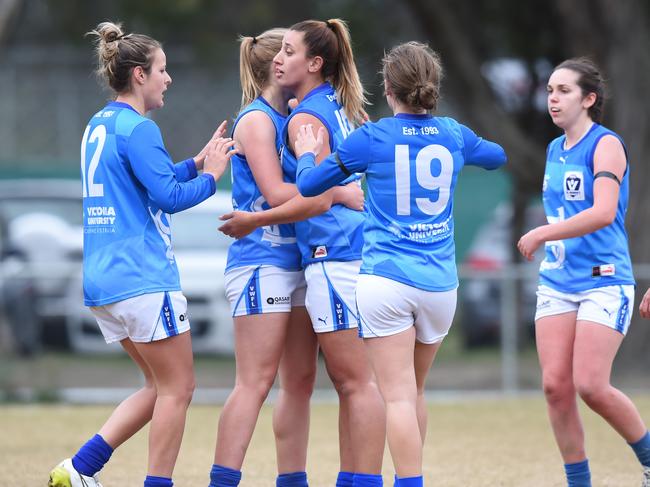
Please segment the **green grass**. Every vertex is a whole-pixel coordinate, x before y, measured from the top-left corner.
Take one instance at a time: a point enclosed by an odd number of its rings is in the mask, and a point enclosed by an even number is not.
[[[441,487],[537,487],[564,486],[562,463],[551,434],[542,396],[530,398],[504,399],[470,399],[439,401],[429,406],[429,425],[424,458],[425,485]],[[0,407],[0,430],[3,434],[0,462],[3,485],[17,487],[45,486],[50,468],[64,457],[69,456],[98,429],[112,409],[104,406],[14,405]],[[641,471],[631,449],[603,420],[588,410],[583,410],[589,455],[595,487],[618,487],[640,485]],[[220,407],[191,406],[184,441],[174,475],[175,486],[207,486],[208,473],[212,462],[216,424]],[[333,405],[315,405],[313,409],[307,473],[312,487],[333,486],[338,466],[336,423],[337,408]],[[264,407],[244,465],[243,487],[274,485],[275,463],[270,407]],[[118,449],[100,477],[106,487],[141,485],[145,474],[147,443],[146,429]],[[650,395],[633,397],[645,418],[650,418]],[[393,468],[387,453],[383,473],[386,486],[392,485]]]

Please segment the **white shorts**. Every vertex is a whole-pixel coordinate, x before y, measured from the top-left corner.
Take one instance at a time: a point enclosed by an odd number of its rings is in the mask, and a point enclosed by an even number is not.
[[[231,306],[231,312],[233,317],[239,316],[279,312],[290,312],[293,306],[305,306],[305,284],[303,271],[291,271],[271,265],[261,265],[259,266],[247,266],[232,268],[225,273],[225,288],[226,296]]]
[[[633,285],[615,285],[596,288],[576,293],[563,293],[541,284],[537,291],[537,305],[535,317],[535,321],[543,317],[577,311],[577,320],[588,321],[605,325],[625,335],[630,325],[633,309],[635,290]]]
[[[110,304],[90,308],[107,343],[117,342],[127,338],[134,342],[140,342],[147,343],[178,335],[191,329],[187,311],[187,300],[181,291],[146,293],[145,294]]]
[[[304,272],[307,285],[305,304],[311,319],[315,333],[322,333],[349,329],[358,327],[358,313],[355,300],[355,291],[361,260],[353,261],[325,261],[311,264],[306,267]]]
[[[395,335],[415,325],[416,331],[416,340],[422,343],[431,344],[442,341],[451,327],[456,308],[457,296],[457,289],[439,292],[422,290],[385,277],[365,274],[361,274],[358,280],[356,296],[360,319],[359,335],[363,338],[381,337]]]

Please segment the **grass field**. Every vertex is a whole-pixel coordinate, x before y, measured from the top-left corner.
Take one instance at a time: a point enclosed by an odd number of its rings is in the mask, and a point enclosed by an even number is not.
[[[442,487],[557,487],[564,486],[562,464],[547,423],[542,395],[522,398],[464,398],[433,402],[429,408],[429,427],[425,451],[424,472],[426,485]],[[103,406],[33,405],[0,406],[0,466],[2,486],[21,487],[45,486],[49,469],[61,459],[72,454],[98,428],[112,408]],[[603,421],[588,410],[583,410],[594,487],[623,487],[640,485],[641,472],[631,449]],[[193,406],[190,411],[184,440],[174,477],[176,487],[206,486],[214,448],[214,434],[219,407]],[[308,466],[311,487],[333,486],[338,466],[335,405],[319,404],[313,407]],[[275,464],[273,440],[270,423],[271,407],[264,407],[244,467],[242,486],[274,486]],[[117,450],[101,475],[105,487],[141,486],[145,475],[147,444],[145,430]],[[650,395],[633,397],[646,420],[650,420]],[[392,486],[393,467],[387,452],[384,463],[384,485]]]

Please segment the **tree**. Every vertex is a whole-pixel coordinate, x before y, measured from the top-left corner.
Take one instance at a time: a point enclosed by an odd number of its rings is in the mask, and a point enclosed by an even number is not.
[[[518,56],[528,66],[533,80],[536,74],[532,68],[536,59],[548,59],[554,64],[566,58],[583,55],[592,56],[608,75],[611,98],[606,115],[606,123],[625,138],[632,173],[628,219],[629,237],[633,263],[650,263],[650,227],[647,210],[650,206],[650,193],[644,186],[650,178],[650,167],[646,156],[650,151],[650,98],[644,95],[650,83],[650,5],[646,2],[635,0],[555,0],[551,2],[532,1],[523,3],[515,1],[458,3],[452,0],[404,0],[423,32],[431,41],[433,47],[440,52],[448,73],[444,91],[462,111],[462,117],[487,136],[501,142],[509,156],[508,168],[514,180],[515,236],[521,235],[524,204],[531,194],[539,194],[544,160],[544,145],[552,138],[539,117],[548,118],[546,114],[535,113],[532,106],[517,113],[508,113],[501,108],[481,73],[481,67],[488,59],[501,56]],[[633,338],[626,341],[623,362],[649,365],[650,359],[647,348],[650,343],[650,326],[632,326],[630,334]],[[639,293],[646,291],[648,280],[640,280]]]

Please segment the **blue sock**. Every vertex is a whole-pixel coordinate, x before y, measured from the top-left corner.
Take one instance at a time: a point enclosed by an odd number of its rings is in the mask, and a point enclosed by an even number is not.
[[[394,482],[393,487],[398,487],[399,485],[399,481],[397,475],[398,474],[394,474]]]
[[[148,475],[145,480],[144,487],[173,487],[173,483],[171,478],[152,476]]]
[[[374,474],[354,473],[353,482],[353,487],[379,487],[383,486],[383,477],[379,474]]]
[[[646,432],[646,433],[638,442],[634,443],[630,443],[630,445],[640,462],[643,466],[650,467],[650,432]]]
[[[339,471],[336,482],[336,487],[353,487],[353,483],[354,473],[345,471]]]
[[[306,472],[296,472],[281,474],[278,475],[276,479],[276,487],[308,487],[307,476]]]
[[[583,460],[585,461],[569,464],[565,464],[564,466],[568,483],[568,487],[591,487],[591,477],[589,467],[588,460]]]
[[[92,477],[103,468],[110,458],[113,452],[113,448],[98,434],[96,434],[82,446],[72,459],[73,467],[80,473],[86,476]]]
[[[420,476],[403,478],[396,476],[397,484],[400,487],[423,487],[423,477],[421,474]]]
[[[210,477],[211,481],[208,487],[219,487],[238,486],[242,476],[241,471],[236,470],[215,464],[211,468]]]

